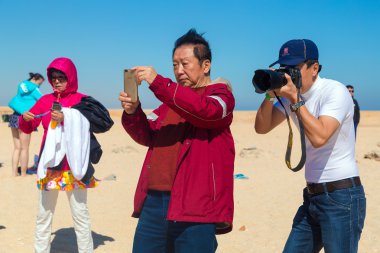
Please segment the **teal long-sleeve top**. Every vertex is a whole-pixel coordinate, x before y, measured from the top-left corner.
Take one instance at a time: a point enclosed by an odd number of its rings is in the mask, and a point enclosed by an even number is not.
[[[17,95],[12,98],[8,105],[11,108],[16,112],[20,114],[22,114],[25,112],[30,110],[30,109],[42,95],[42,94],[39,89],[39,85],[27,80],[25,80],[18,85],[18,88]]]

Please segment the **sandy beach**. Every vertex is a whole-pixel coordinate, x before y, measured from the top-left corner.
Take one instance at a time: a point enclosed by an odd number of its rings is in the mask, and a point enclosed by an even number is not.
[[[297,173],[292,172],[286,167],[284,159],[288,133],[287,125],[283,124],[267,135],[257,135],[253,127],[255,115],[254,111],[236,111],[232,127],[236,149],[235,174],[242,173],[249,179],[235,179],[235,206],[234,229],[230,234],[218,236],[218,253],[266,253],[281,252],[290,231],[293,217],[302,201],[302,190],[305,184],[304,170]],[[96,171],[95,176],[101,180],[99,187],[88,190],[88,202],[92,225],[95,253],[114,253],[131,252],[133,237],[137,219],[131,218],[134,191],[147,148],[136,144],[125,132],[120,123],[121,110],[111,110],[115,124],[109,132],[97,136],[103,150],[102,160],[95,167]],[[13,147],[11,132],[6,123],[0,122],[0,185],[0,253],[22,253],[33,252],[35,219],[37,210],[37,199],[36,174],[25,177],[11,177],[11,155]],[[359,252],[366,253],[380,252],[380,194],[378,194],[380,178],[380,161],[364,158],[365,154],[372,152],[380,153],[380,111],[362,111],[356,146],[356,157],[367,198],[367,214],[363,233],[359,245]],[[76,241],[68,202],[64,192],[60,192],[53,223],[52,252],[77,252]],[[43,131],[41,126],[37,132],[33,133],[30,148],[30,166],[34,155],[38,153]],[[292,162],[293,166],[298,162],[300,154],[299,137],[298,131],[295,129],[295,141]],[[0,113],[7,112],[7,108],[2,106]]]

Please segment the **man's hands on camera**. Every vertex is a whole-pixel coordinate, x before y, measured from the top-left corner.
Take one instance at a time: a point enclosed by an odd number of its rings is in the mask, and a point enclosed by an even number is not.
[[[285,72],[285,76],[287,80],[287,84],[283,86],[280,88],[273,90],[276,92],[277,96],[285,97],[286,98],[293,104],[297,102],[297,89],[290,76],[286,73]]]
[[[265,101],[269,101],[272,105],[273,103],[274,102],[276,98],[274,94],[275,93],[271,91],[267,91],[265,95]]]
[[[140,66],[136,66],[138,67],[131,68],[135,70],[135,72],[136,78],[138,83],[141,84],[142,81],[146,81],[150,86],[156,77],[157,75],[157,73],[153,67]]]
[[[121,105],[124,110],[127,114],[134,114],[134,113],[139,105],[140,103],[139,99],[138,98],[136,102],[132,102],[131,99],[131,97],[126,93],[122,91],[119,95],[119,100],[121,103]]]

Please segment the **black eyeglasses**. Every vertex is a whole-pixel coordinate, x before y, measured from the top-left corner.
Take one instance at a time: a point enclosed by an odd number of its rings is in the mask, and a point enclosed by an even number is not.
[[[350,93],[354,93],[354,90],[349,90]]]

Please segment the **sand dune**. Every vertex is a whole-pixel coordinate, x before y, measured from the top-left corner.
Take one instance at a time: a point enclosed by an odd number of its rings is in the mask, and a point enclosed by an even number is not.
[[[232,128],[236,145],[235,173],[243,173],[249,179],[235,179],[235,215],[233,232],[218,237],[219,247],[217,252],[228,253],[248,252],[266,253],[281,252],[290,230],[293,217],[302,200],[301,191],[305,184],[303,170],[297,173],[290,172],[284,163],[284,159],[288,130],[285,123],[267,135],[257,135],[253,128],[255,112],[235,112]],[[96,177],[103,180],[98,188],[89,190],[89,206],[92,223],[92,228],[96,252],[118,253],[131,251],[133,236],[137,220],[131,217],[133,196],[146,148],[134,143],[124,131],[120,122],[121,110],[112,110],[111,114],[116,124],[109,132],[96,136],[103,147],[103,156],[96,168]],[[11,177],[11,154],[13,145],[10,132],[6,123],[0,122],[0,161],[3,165],[0,169],[0,253],[18,253],[33,252],[34,230],[37,207],[37,190],[34,176]],[[359,252],[370,253],[380,252],[380,194],[378,194],[380,178],[380,162],[363,158],[366,153],[373,152],[380,154],[380,111],[365,111],[358,129],[357,150],[356,156],[367,197],[367,215],[363,234],[359,247]],[[77,252],[75,237],[68,204],[65,194],[61,193],[58,200],[53,226],[52,252]],[[33,134],[30,149],[30,157],[38,153],[43,128]],[[300,156],[297,131],[296,130],[293,163],[297,163]],[[0,114],[8,110],[5,108],[0,108]]]

